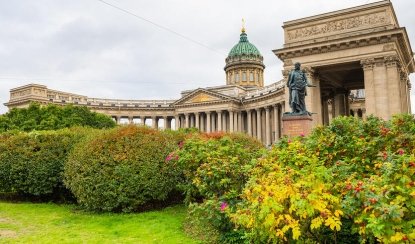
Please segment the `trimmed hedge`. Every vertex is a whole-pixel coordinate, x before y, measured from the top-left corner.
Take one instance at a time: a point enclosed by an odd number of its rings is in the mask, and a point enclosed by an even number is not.
[[[66,129],[57,131],[47,131],[26,133],[4,134],[0,135],[0,192],[5,193],[14,193],[44,199],[50,199],[50,197],[67,197],[68,192],[63,185],[62,175],[64,164],[67,158],[68,154],[76,143],[83,137],[88,130],[82,129]]]
[[[152,203],[164,201],[176,190],[176,186],[181,178],[181,171],[165,161],[169,153],[177,148],[177,134],[171,132],[167,133],[144,127],[126,126],[106,131],[101,135],[79,144],[71,154],[65,168],[65,184],[73,193],[77,199],[79,204],[89,210],[100,211],[121,211],[128,212],[151,207]]]

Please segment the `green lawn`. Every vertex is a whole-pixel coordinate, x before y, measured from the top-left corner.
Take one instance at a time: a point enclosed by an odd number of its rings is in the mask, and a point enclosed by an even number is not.
[[[185,208],[182,206],[176,206],[157,211],[134,214],[95,214],[76,210],[75,206],[67,205],[22,203],[12,203],[0,202],[0,243],[187,243],[199,243],[186,236],[182,229],[182,225],[185,215]]]

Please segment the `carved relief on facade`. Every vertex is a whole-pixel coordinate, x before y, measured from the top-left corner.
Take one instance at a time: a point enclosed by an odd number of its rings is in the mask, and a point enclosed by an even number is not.
[[[215,101],[219,100],[219,99],[213,96],[211,96],[207,94],[202,93],[200,94],[199,94],[185,102],[186,103],[197,103],[204,102]]]
[[[44,89],[34,88],[34,90],[33,90],[35,95],[45,95],[46,91]]]
[[[11,98],[21,97],[24,96],[29,95],[31,94],[31,90],[29,89],[26,89],[22,90],[11,93]]]
[[[287,32],[287,36],[288,40],[302,39],[307,37],[337,32],[341,32],[346,30],[350,30],[359,28],[380,25],[385,25],[390,24],[390,17],[389,13],[385,12],[379,12],[372,14],[354,17],[340,20],[327,22],[323,24],[315,25],[310,27],[306,27],[293,30]]]

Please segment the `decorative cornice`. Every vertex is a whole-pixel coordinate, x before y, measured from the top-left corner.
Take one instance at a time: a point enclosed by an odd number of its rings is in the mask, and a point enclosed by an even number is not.
[[[319,42],[315,42],[293,47],[288,47],[280,49],[272,50],[280,59],[284,61],[288,59],[305,56],[318,54],[345,50],[353,48],[360,47],[375,45],[385,43],[384,49],[390,49],[387,51],[394,50],[393,42],[397,43],[397,45],[401,45],[403,49],[405,45],[399,41],[404,31],[401,27],[400,29],[385,30],[380,32],[368,33],[371,36],[364,35],[352,37],[344,37],[340,39],[331,40],[327,40]],[[290,65],[284,63],[284,66]]]

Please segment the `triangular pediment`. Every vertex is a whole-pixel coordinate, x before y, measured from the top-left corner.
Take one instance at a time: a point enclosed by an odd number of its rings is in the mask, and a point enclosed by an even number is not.
[[[203,92],[201,92],[195,95],[196,96],[191,97],[185,101],[183,102],[186,103],[192,103],[209,102],[213,101],[224,100],[222,99]]]
[[[234,98],[215,92],[199,88],[187,95],[178,100],[173,104],[176,105],[185,105],[196,104],[205,103],[227,101],[234,100]]]

